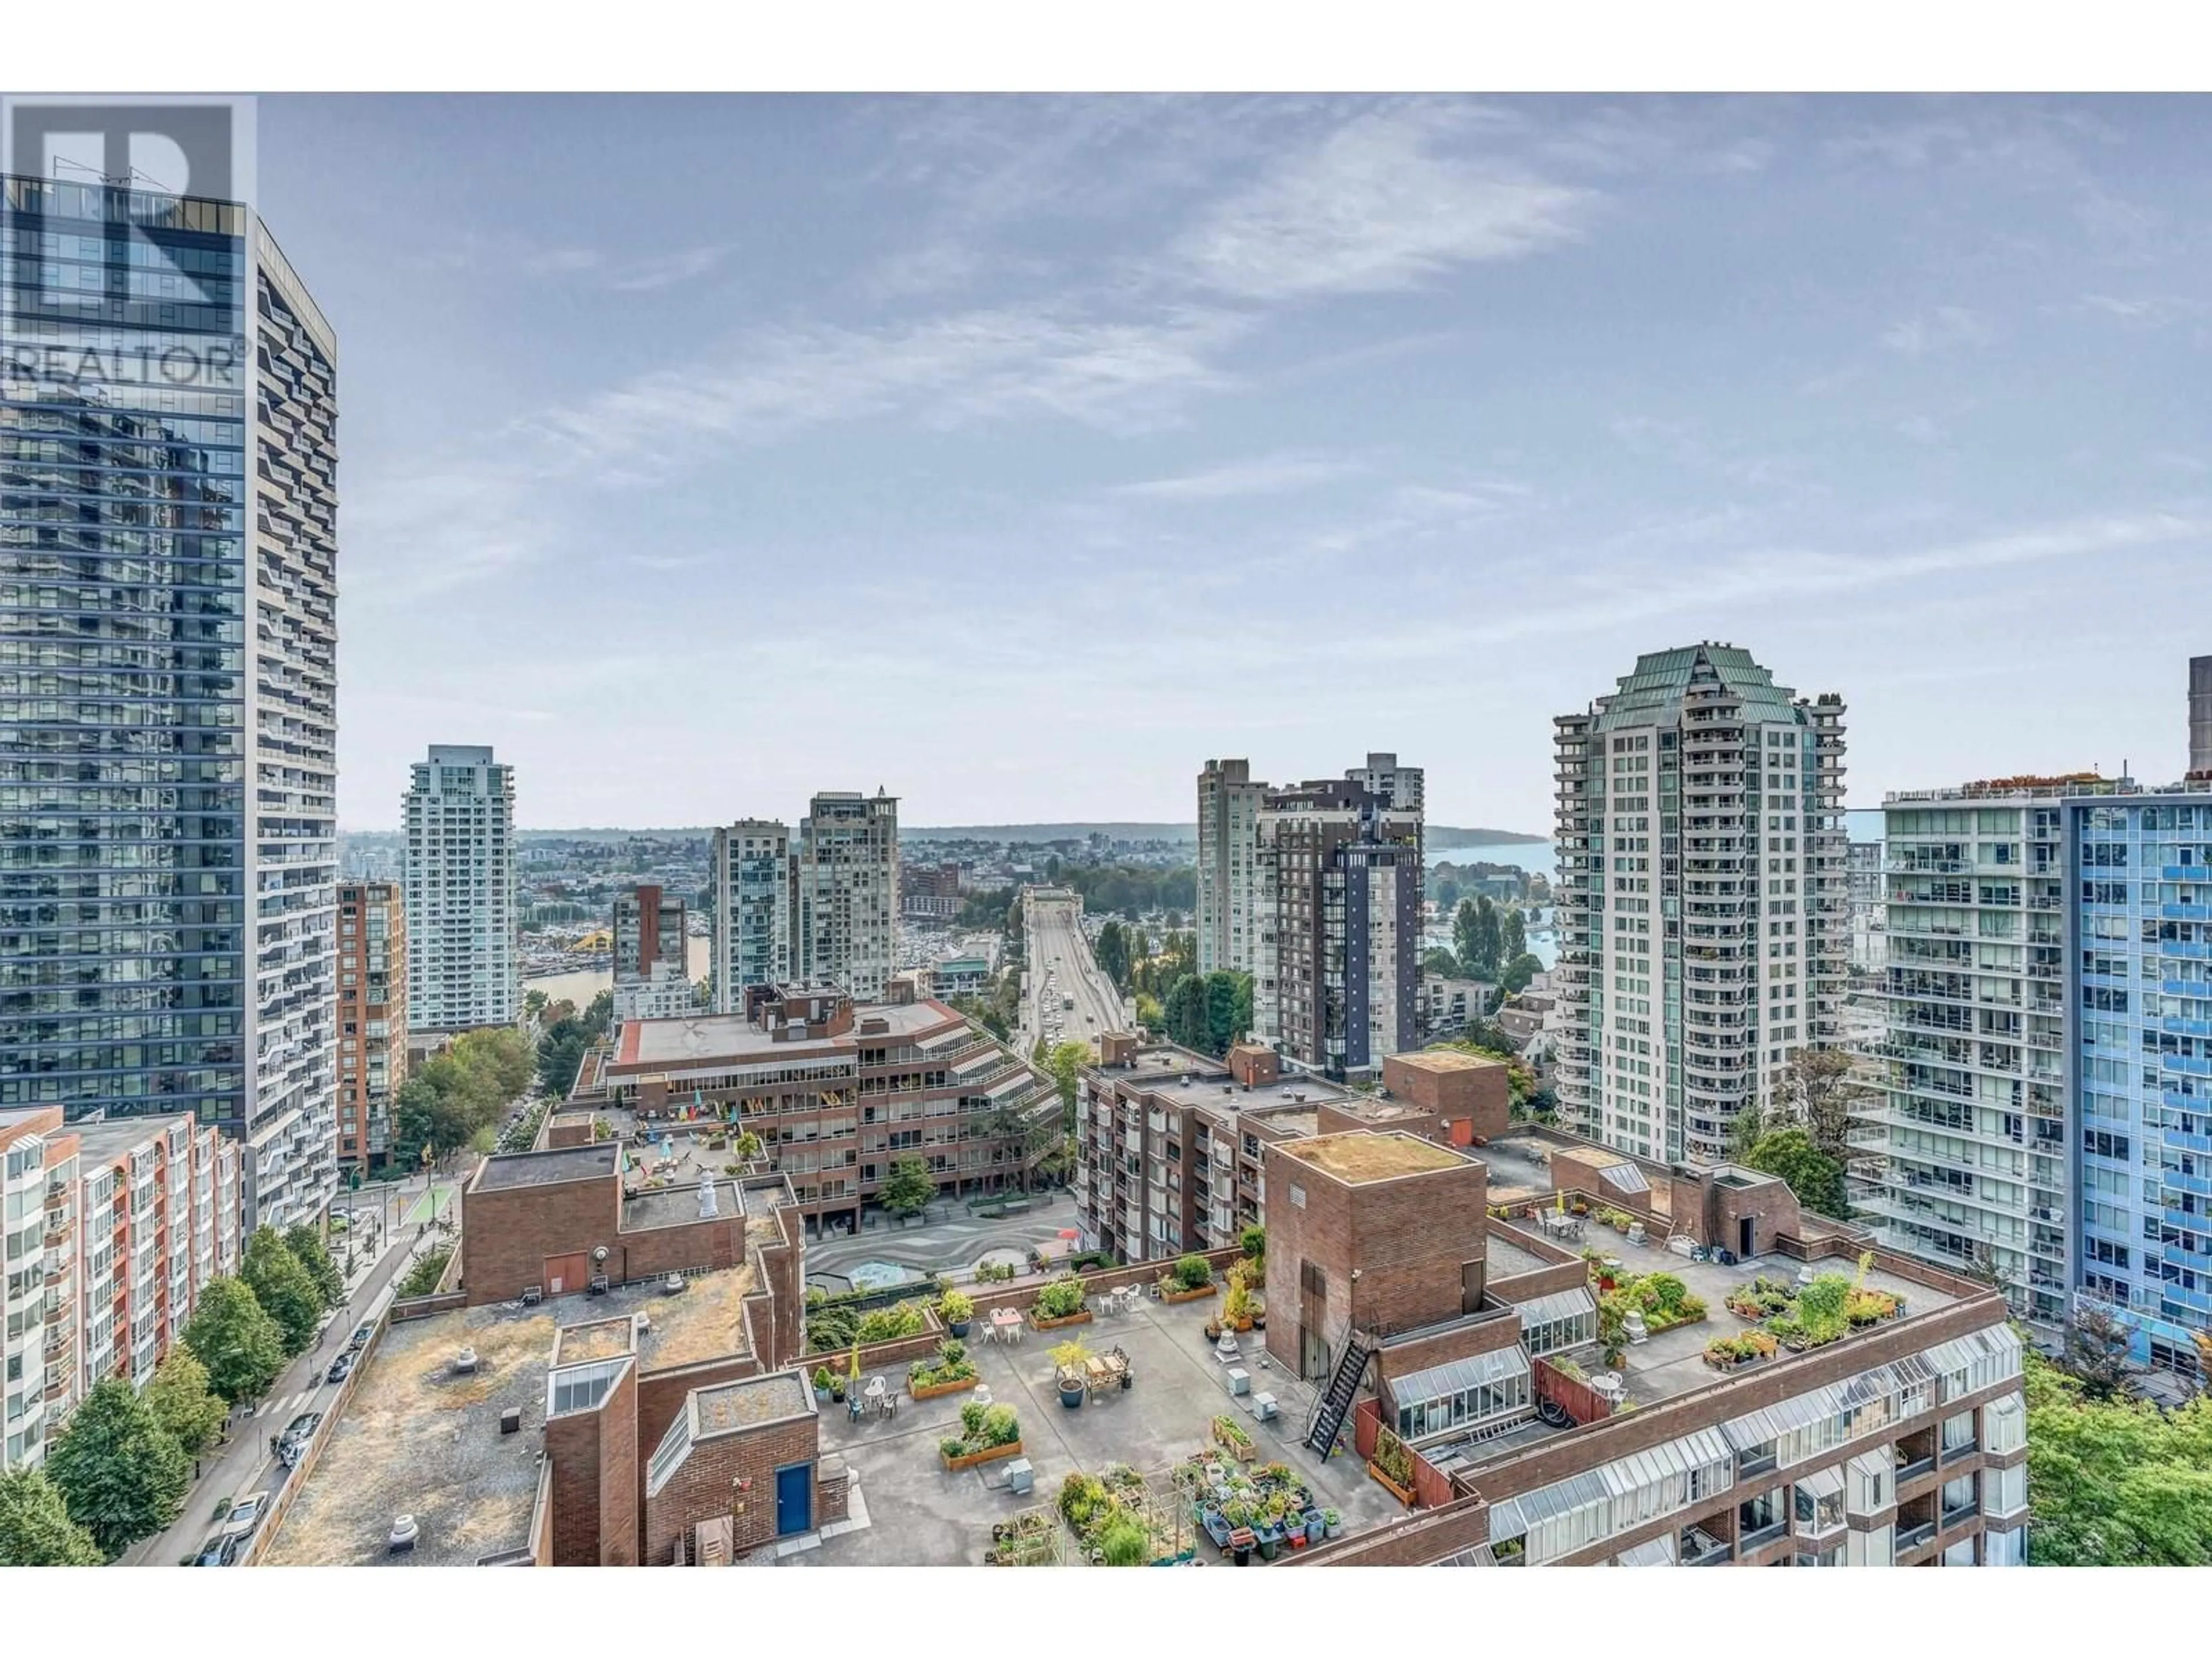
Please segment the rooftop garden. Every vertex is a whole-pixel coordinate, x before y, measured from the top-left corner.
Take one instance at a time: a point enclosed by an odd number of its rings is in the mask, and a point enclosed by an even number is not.
[[[1001,1456],[1014,1455],[1021,1447],[1021,1433],[1017,1413],[1012,1406],[1002,1404],[986,1406],[972,1400],[961,1407],[959,1435],[941,1437],[937,1447],[947,1469],[956,1469]]]
[[[908,1384],[919,1398],[930,1390],[946,1391],[959,1384],[972,1384],[979,1376],[965,1342],[949,1337],[940,1341],[933,1357],[914,1360],[908,1366]]]
[[[1127,1465],[1115,1463],[1096,1476],[1079,1472],[1069,1474],[1063,1483],[1058,1500],[1059,1513],[1074,1534],[1084,1556],[1094,1565],[1110,1566],[1141,1565],[1188,1558],[1194,1541],[1173,1504],[1162,1504],[1143,1477]]]
[[[1218,1549],[1255,1549],[1269,1560],[1292,1541],[1316,1542],[1341,1523],[1334,1510],[1317,1508],[1312,1492],[1288,1465],[1277,1461],[1247,1470],[1214,1445],[1176,1465],[1170,1473],[1173,1484],[1187,1500],[1191,1517]]]
[[[1765,1336],[1776,1346],[1799,1352],[1826,1345],[1851,1333],[1901,1316],[1906,1304],[1903,1297],[1864,1283],[1874,1262],[1872,1251],[1862,1254],[1856,1279],[1837,1273],[1818,1274],[1807,1285],[1762,1274],[1733,1290],[1724,1300],[1731,1313],[1760,1328],[1745,1336]],[[1711,1363],[1743,1363],[1743,1356],[1733,1350],[1717,1358],[1717,1340],[1707,1348]]]

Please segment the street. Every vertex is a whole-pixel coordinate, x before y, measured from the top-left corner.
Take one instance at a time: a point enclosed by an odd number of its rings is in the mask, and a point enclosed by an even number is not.
[[[444,1239],[434,1228],[423,1237],[412,1220],[378,1235],[385,1248],[373,1262],[356,1261],[346,1304],[312,1349],[294,1359],[250,1414],[235,1413],[222,1443],[200,1459],[203,1472],[171,1528],[132,1547],[119,1559],[124,1565],[173,1565],[198,1553],[214,1525],[216,1505],[252,1491],[277,1489],[289,1473],[274,1461],[270,1443],[299,1413],[325,1407],[338,1389],[323,1380],[331,1361],[343,1350],[356,1326],[377,1315],[390,1298],[389,1288],[422,1250]],[[419,1185],[395,1189],[388,1196],[393,1211],[447,1207],[455,1188],[448,1182],[433,1185],[431,1199]],[[331,1241],[342,1268],[347,1261],[343,1238]],[[378,1206],[364,1201],[358,1208],[364,1216]]]
[[[1022,1042],[1025,1052],[1042,1032],[1050,1041],[1095,1042],[1103,1032],[1129,1029],[1130,1017],[1118,993],[1097,964],[1089,940],[1082,932],[1079,901],[1032,901],[1030,933],[1027,942],[1029,988],[1023,1004]],[[1067,1010],[1058,1006],[1060,998],[1072,998],[1075,1006]]]

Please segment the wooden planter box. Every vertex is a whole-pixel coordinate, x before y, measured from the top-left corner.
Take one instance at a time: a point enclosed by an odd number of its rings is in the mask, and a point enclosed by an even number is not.
[[[1243,1443],[1236,1443],[1217,1425],[1212,1431],[1212,1437],[1237,1462],[1243,1463],[1251,1462],[1256,1455],[1256,1443],[1248,1437]]]
[[[1385,1473],[1377,1463],[1370,1460],[1367,1465],[1367,1473],[1376,1483],[1381,1485],[1409,1510],[1414,1507],[1416,1495],[1410,1488],[1401,1487]]]
[[[959,1472],[986,1463],[1021,1455],[1024,1449],[1022,1441],[1018,1438],[1005,1445],[988,1448],[957,1457],[946,1457],[940,1450],[940,1459],[946,1472]]]
[[[1163,1289],[1160,1292],[1160,1299],[1166,1304],[1182,1304],[1211,1297],[1218,1293],[1218,1286],[1210,1283],[1204,1286],[1191,1290],[1174,1289]]]
[[[1040,1332],[1092,1322],[1096,1317],[1091,1310],[1086,1309],[1074,1314],[1055,1318],[1033,1315],[1032,1328]]]
[[[979,1376],[963,1379],[930,1385],[917,1385],[908,1382],[908,1392],[913,1400],[920,1401],[975,1389],[980,1380]]]

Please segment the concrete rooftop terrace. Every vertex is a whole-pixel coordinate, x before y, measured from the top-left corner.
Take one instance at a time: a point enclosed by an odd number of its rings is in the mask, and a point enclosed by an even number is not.
[[[787,1055],[816,1057],[853,1051],[861,1047],[914,1041],[941,1028],[964,1024],[961,1016],[941,1003],[924,998],[911,1004],[866,1004],[856,1006],[854,1027],[837,1035],[813,1034],[777,1041],[772,1033],[736,1013],[624,1022],[609,1066],[610,1074],[665,1066],[692,1066],[720,1060],[757,1062]],[[860,1026],[882,1020],[884,1030],[862,1033]]]
[[[1350,1185],[1360,1185],[1408,1176],[1437,1172],[1471,1164],[1476,1160],[1433,1142],[1401,1132],[1382,1133],[1362,1131],[1325,1136],[1285,1143],[1279,1148],[1284,1154]]]
[[[643,1372],[672,1370],[750,1352],[741,1306],[754,1281],[750,1267],[739,1267],[690,1278],[683,1292],[667,1295],[657,1281],[618,1287],[604,1296],[568,1295],[526,1309],[519,1303],[488,1304],[391,1324],[356,1376],[352,1395],[264,1558],[269,1564],[465,1565],[525,1545],[536,1495],[547,1387],[557,1339],[562,1364],[619,1356],[628,1326]],[[422,1532],[412,1553],[393,1556],[386,1550],[390,1522],[401,1513],[414,1514]],[[471,1374],[453,1373],[450,1361],[464,1346],[476,1349],[478,1367]],[[521,1432],[500,1435],[499,1416],[510,1407],[522,1411]]]

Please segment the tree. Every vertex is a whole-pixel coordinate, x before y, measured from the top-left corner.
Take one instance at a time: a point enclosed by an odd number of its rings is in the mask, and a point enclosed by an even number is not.
[[[1056,1084],[1062,1110],[1062,1125],[1072,1126],[1074,1121],[1074,1109],[1081,1068],[1092,1060],[1089,1043],[1072,1041],[1056,1044],[1046,1054],[1043,1068]]]
[[[1121,921],[1110,920],[1103,925],[1094,947],[1094,954],[1099,967],[1120,990],[1126,992],[1129,982],[1129,957],[1128,939]]]
[[[1460,977],[1459,958],[1450,951],[1437,946],[1427,951],[1422,958],[1422,970],[1425,975],[1449,979]]]
[[[65,1430],[50,1446],[46,1468],[64,1500],[70,1517],[88,1533],[103,1554],[112,1560],[131,1544],[167,1527],[179,1514],[191,1479],[189,1460],[129,1382],[112,1377],[98,1384],[77,1408]]]
[[[884,1208],[895,1215],[906,1216],[920,1213],[936,1195],[937,1185],[926,1161],[919,1156],[901,1158],[893,1162],[878,1194]]]
[[[1498,908],[1486,895],[1471,900],[1462,899],[1454,918],[1454,939],[1463,976],[1492,982],[1498,978],[1503,945],[1503,934]]]
[[[1243,1037],[1250,1023],[1251,984],[1249,976],[1228,970],[1217,970],[1205,977],[1206,1051],[1217,1057],[1225,1055],[1231,1045]]]
[[[1842,1049],[1806,1048],[1792,1051],[1786,1070],[1784,1086],[1784,1109],[1788,1118],[1807,1128],[1814,1146],[1827,1157],[1840,1163],[1848,1162],[1847,1132],[1867,1091],[1851,1075],[1853,1060]]]
[[[1542,960],[1534,954],[1524,951],[1511,957],[1501,969],[1498,981],[1501,994],[1509,996],[1519,994],[1543,970]]]
[[[1743,1162],[1749,1168],[1784,1179],[1803,1207],[1837,1219],[1849,1219],[1843,1164],[1815,1147],[1807,1130],[1795,1126],[1766,1132]]]
[[[2092,1401],[2109,1401],[2121,1396],[2130,1373],[2129,1350],[2132,1334],[2129,1327],[2100,1307],[2087,1304],[2077,1308],[2065,1327],[2063,1367]]]
[[[106,1559],[89,1531],[71,1519],[64,1496],[44,1469],[33,1468],[0,1474],[0,1566],[76,1566],[101,1565]]]
[[[1525,922],[1517,906],[1507,908],[1502,915],[1500,959],[1510,963],[1528,952]]]
[[[1163,1004],[1164,1022],[1168,1040],[1190,1049],[1205,1049],[1207,1039],[1207,1010],[1205,981],[1194,974],[1185,974],[1171,984]]]
[[[1756,1148],[1765,1132],[1764,1112],[1755,1101],[1744,1104],[1730,1124],[1730,1157],[1738,1163],[1745,1162]]]
[[[286,1248],[308,1273],[325,1310],[342,1306],[346,1299],[343,1276],[331,1255],[319,1231],[310,1224],[301,1223],[292,1225],[283,1237]]]
[[[257,1229],[249,1240],[241,1263],[241,1275],[256,1299],[276,1322],[288,1355],[301,1353],[313,1342],[325,1305],[314,1281],[273,1229],[265,1225]]]
[[[188,1345],[179,1342],[162,1358],[143,1395],[155,1419],[186,1455],[196,1457],[214,1443],[228,1417],[228,1405],[211,1390],[208,1370]]]
[[[181,1340],[205,1367],[210,1388],[233,1406],[261,1396],[283,1371],[286,1357],[283,1332],[243,1279],[222,1276],[204,1285]]]
[[[2212,1396],[2200,1395],[2176,1411],[2164,1412],[2147,1401],[2091,1399],[2083,1386],[2027,1346],[2023,1357],[2027,1407],[2030,1562],[2038,1565],[2212,1565]]]

